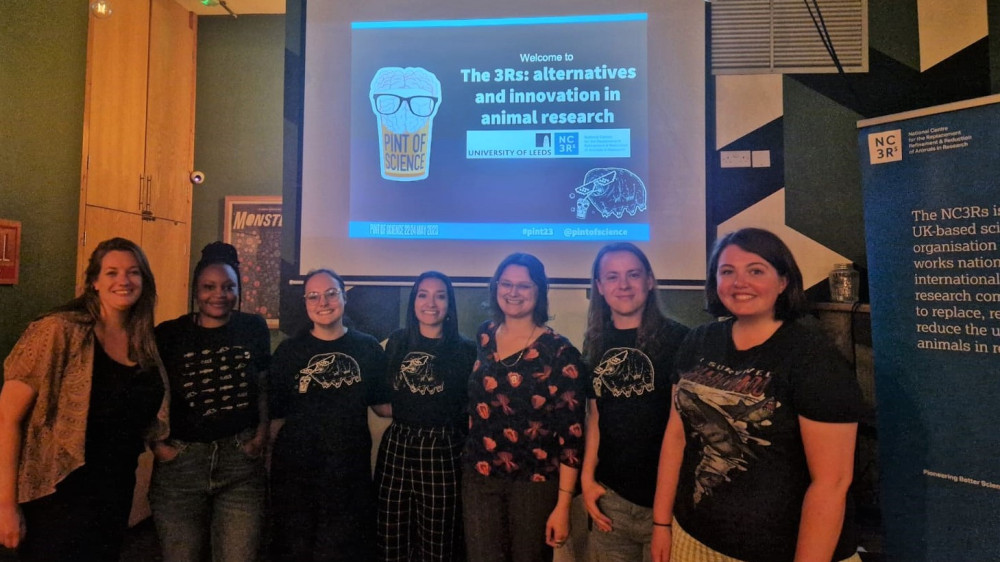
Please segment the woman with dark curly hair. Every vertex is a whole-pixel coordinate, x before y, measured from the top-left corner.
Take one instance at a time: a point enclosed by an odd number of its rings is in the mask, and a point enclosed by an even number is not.
[[[265,501],[265,478],[263,456],[267,434],[266,397],[262,386],[270,361],[270,334],[263,317],[240,311],[240,265],[235,247],[215,241],[205,246],[193,274],[192,295],[196,311],[160,324],[156,330],[157,343],[170,381],[172,400],[170,439],[154,444],[155,463],[149,492],[152,510],[165,562],[200,561],[209,551],[214,562],[251,562],[257,559],[263,532]]]
[[[6,548],[18,547],[23,560],[117,560],[132,504],[137,459],[147,441],[164,438],[168,433],[166,379],[154,344],[153,315],[157,292],[152,272],[142,248],[127,239],[115,238],[101,242],[91,255],[85,273],[83,294],[31,323],[3,364],[5,381],[0,392],[0,539]]]

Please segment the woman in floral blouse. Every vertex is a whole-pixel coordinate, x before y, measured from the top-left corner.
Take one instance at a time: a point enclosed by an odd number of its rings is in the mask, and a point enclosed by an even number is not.
[[[583,432],[586,398],[584,392],[585,373],[579,352],[568,340],[545,325],[548,318],[547,281],[542,263],[531,254],[515,253],[502,260],[489,286],[493,319],[482,324],[477,333],[478,355],[469,384],[470,431],[465,450],[465,473],[463,481],[463,508],[469,560],[480,562],[506,562],[551,561],[553,550],[565,544],[569,533],[570,505],[583,455]]]

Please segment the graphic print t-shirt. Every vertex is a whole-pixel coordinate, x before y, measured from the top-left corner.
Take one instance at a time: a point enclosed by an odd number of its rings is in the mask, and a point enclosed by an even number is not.
[[[187,441],[207,442],[236,434],[257,424],[259,419],[259,392],[258,377],[267,370],[270,362],[270,335],[264,319],[257,315],[234,311],[228,323],[218,328],[203,328],[196,324],[194,315],[188,314],[160,324],[156,329],[156,339],[161,358],[167,371],[171,389],[171,437]]]
[[[332,341],[321,340],[306,332],[282,342],[276,350],[269,373],[268,400],[272,419],[286,419],[285,423],[278,436],[274,453],[287,452],[295,455],[303,469],[328,467],[327,462],[354,462],[355,458],[337,458],[342,452],[358,453],[366,461],[371,442],[367,419],[367,406],[388,403],[389,395],[385,374],[386,362],[382,348],[373,336],[351,329],[344,336]]]
[[[711,323],[693,330],[678,352],[676,405],[684,424],[686,444],[673,515],[692,536],[723,554],[751,562],[793,561],[803,498],[810,479],[800,432],[799,416],[820,422],[855,423],[860,416],[860,391],[851,368],[819,329],[788,321],[764,343],[748,350],[735,350],[731,338],[732,321]],[[853,554],[856,545],[850,503],[834,560],[841,560]]]
[[[595,473],[596,479],[632,503],[652,508],[660,449],[669,414],[671,390],[671,375],[676,351],[687,332],[688,328],[669,320],[656,335],[659,352],[654,358],[637,348],[637,329],[621,330],[611,329],[604,342],[606,346],[600,361],[592,370],[592,379],[588,395],[598,403],[600,438],[598,452],[598,463]]]
[[[412,426],[425,427],[452,427],[464,433],[468,425],[467,404],[468,400],[467,385],[476,357],[475,345],[469,340],[462,338],[453,342],[443,342],[439,340],[421,337],[413,348],[408,348],[408,338],[405,330],[399,330],[391,334],[386,346],[389,381],[392,391],[393,420]]]

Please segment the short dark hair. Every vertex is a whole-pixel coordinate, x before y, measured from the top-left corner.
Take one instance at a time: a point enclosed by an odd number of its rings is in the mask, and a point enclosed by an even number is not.
[[[503,323],[504,315],[497,301],[497,286],[501,275],[508,266],[517,265],[525,267],[528,271],[530,277],[537,287],[538,291],[532,317],[535,324],[542,327],[549,319],[547,294],[548,288],[548,283],[543,263],[532,254],[524,253],[515,253],[507,256],[498,266],[490,282],[490,307],[493,320],[498,324]]]
[[[784,321],[794,320],[807,312],[807,305],[801,273],[791,252],[785,243],[776,235],[770,231],[758,228],[744,228],[727,234],[716,241],[711,252],[706,279],[705,295],[708,311],[715,316],[731,316],[732,314],[722,303],[718,295],[717,273],[720,255],[727,246],[735,245],[744,251],[759,255],[771,265],[787,282],[785,289],[779,295],[775,304],[775,318]]]
[[[445,285],[448,303],[448,309],[442,325],[443,335],[442,341],[447,342],[455,341],[460,338],[458,326],[457,311],[454,288],[448,276],[438,271],[426,271],[418,276],[413,285],[409,296],[406,317],[406,326],[407,338],[411,348],[416,346],[420,336],[419,323],[415,313],[415,300],[421,283],[426,279],[432,278],[440,280]]]
[[[192,296],[192,305],[197,293],[197,287],[198,279],[204,269],[211,265],[226,265],[231,267],[236,275],[237,283],[237,310],[242,302],[242,281],[239,266],[238,252],[233,245],[219,241],[208,243],[201,251],[201,258],[196,264],[192,278],[191,290]]]

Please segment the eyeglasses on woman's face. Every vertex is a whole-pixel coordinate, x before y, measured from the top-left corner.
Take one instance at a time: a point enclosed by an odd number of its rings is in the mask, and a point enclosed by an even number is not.
[[[342,289],[334,287],[321,292],[310,292],[304,295],[304,298],[307,304],[314,306],[319,304],[321,300],[330,301],[336,300],[342,293]]]
[[[499,291],[505,293],[512,293],[515,289],[520,293],[526,293],[532,290],[537,286],[533,283],[516,283],[506,280],[500,280],[497,284]]]

